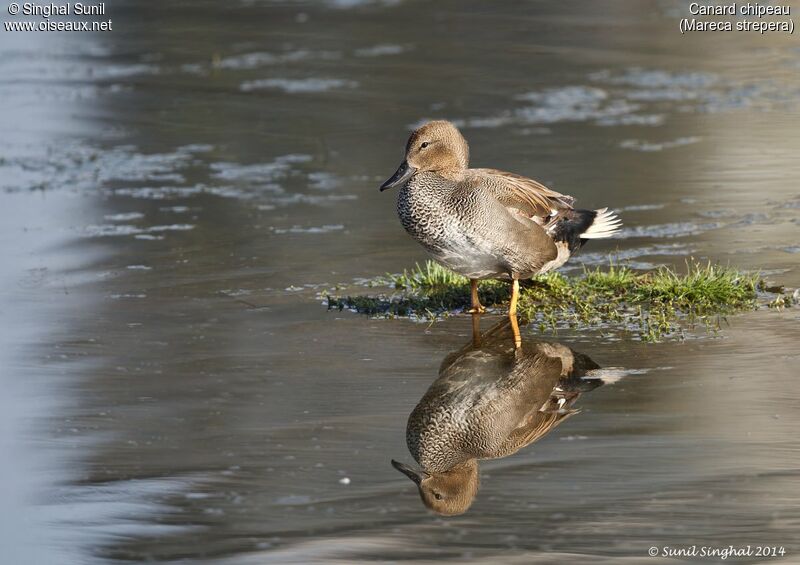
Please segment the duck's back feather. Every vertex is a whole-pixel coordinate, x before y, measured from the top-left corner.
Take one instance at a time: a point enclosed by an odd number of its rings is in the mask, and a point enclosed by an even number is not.
[[[516,174],[495,169],[482,168],[480,169],[469,169],[468,173],[479,178],[484,186],[491,190],[495,198],[507,207],[516,209],[529,217],[545,217],[551,214],[552,210],[571,209],[575,201],[573,197],[559,193],[532,179]]]

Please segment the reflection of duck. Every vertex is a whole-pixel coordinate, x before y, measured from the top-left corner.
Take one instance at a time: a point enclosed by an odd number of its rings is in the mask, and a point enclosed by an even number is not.
[[[448,356],[441,365],[438,377],[414,409],[408,420],[406,437],[409,450],[422,469],[417,470],[393,460],[393,466],[416,482],[425,505],[439,514],[454,515],[465,512],[473,501],[479,486],[478,460],[506,457],[541,438],[567,418],[579,411],[570,407],[580,395],[603,384],[601,378],[592,378],[590,372],[600,368],[590,358],[558,343],[524,342],[521,347],[515,347],[511,324],[506,319],[481,337],[484,343],[478,345],[478,333],[472,344]]]

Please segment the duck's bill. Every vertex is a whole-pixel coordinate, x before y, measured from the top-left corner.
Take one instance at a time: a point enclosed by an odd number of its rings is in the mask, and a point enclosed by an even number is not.
[[[393,467],[408,477],[418,485],[422,482],[421,481],[429,476],[426,472],[422,471],[418,471],[402,463],[395,460],[390,460]]]
[[[416,168],[412,167],[405,160],[403,162],[394,174],[380,186],[380,191],[396,187],[401,186],[416,172]]]

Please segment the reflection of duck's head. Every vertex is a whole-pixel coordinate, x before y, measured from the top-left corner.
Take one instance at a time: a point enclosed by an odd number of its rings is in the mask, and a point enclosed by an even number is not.
[[[416,483],[425,506],[442,515],[459,515],[469,508],[476,495],[479,484],[478,460],[508,457],[541,438],[566,419],[579,412],[571,407],[580,395],[601,385],[603,381],[592,374],[598,367],[591,359],[558,343],[530,342],[518,344],[509,322],[502,322],[467,346],[445,358],[440,368],[439,375],[409,416],[406,433],[408,449],[422,470],[417,470],[393,460],[392,465]]]
[[[462,514],[470,507],[477,493],[479,484],[479,478],[477,461],[473,459],[461,465],[447,471],[430,473],[416,470],[402,463],[392,460],[392,465],[417,484],[421,498],[426,507],[440,515],[451,516]]]

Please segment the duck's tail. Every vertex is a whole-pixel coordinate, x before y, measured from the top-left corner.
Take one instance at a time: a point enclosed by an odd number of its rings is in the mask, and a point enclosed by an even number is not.
[[[580,239],[599,239],[611,237],[617,233],[621,227],[621,221],[615,212],[610,211],[606,208],[602,208],[594,211],[579,211],[592,216],[592,221],[588,228],[580,234]]]
[[[574,254],[587,240],[613,237],[619,230],[622,222],[616,214],[606,208],[596,210],[584,210],[568,209],[559,211],[549,222],[546,229],[555,242],[565,242],[570,252]]]

